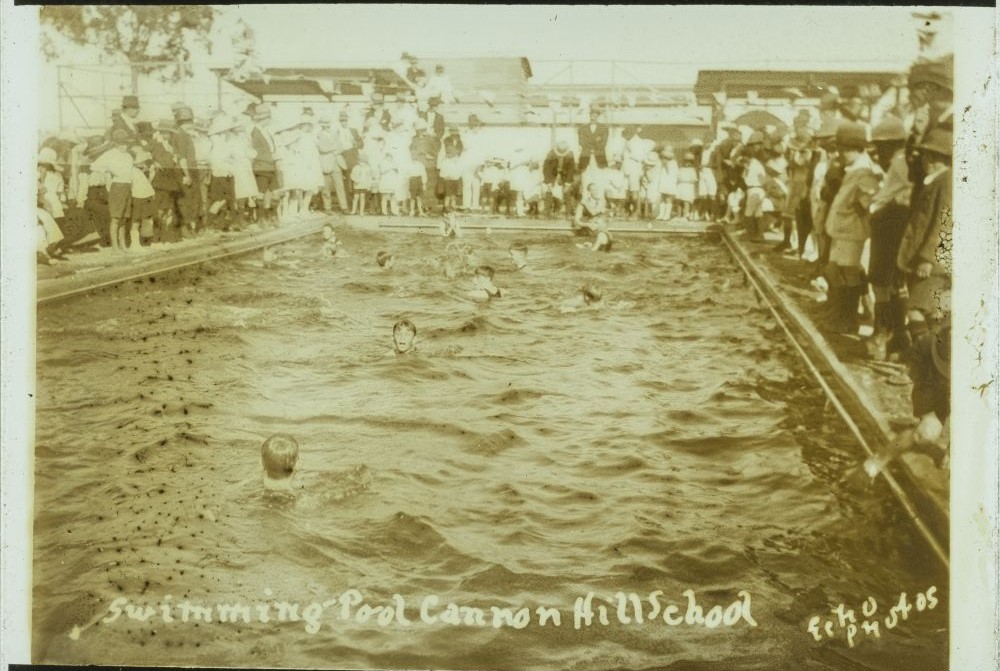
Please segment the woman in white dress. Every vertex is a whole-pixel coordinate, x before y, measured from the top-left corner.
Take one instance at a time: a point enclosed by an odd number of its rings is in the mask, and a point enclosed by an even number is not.
[[[241,127],[236,127],[231,130],[228,138],[232,145],[231,152],[233,164],[234,189],[238,208],[242,210],[245,206],[255,211],[257,200],[260,196],[253,170],[252,160],[257,155],[251,145],[248,133]],[[250,219],[257,219],[253,215]]]

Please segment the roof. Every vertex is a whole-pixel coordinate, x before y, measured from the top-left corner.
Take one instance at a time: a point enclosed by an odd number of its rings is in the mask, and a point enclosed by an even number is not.
[[[818,97],[825,88],[834,87],[841,90],[875,85],[884,90],[898,82],[905,73],[894,71],[831,71],[809,70],[798,71],[782,70],[700,70],[694,88],[695,94],[699,102],[710,103],[715,93],[724,93],[731,97],[742,97],[752,90],[762,98],[789,98]]]
[[[274,67],[265,69],[263,77],[242,81],[228,77],[228,68],[213,68],[214,72],[233,85],[258,98],[269,96],[308,96],[321,95],[330,99],[334,96],[354,96],[365,95],[365,88],[372,85],[374,91],[386,94],[398,94],[412,90],[411,86],[401,74],[398,63],[349,64],[326,67]],[[419,64],[430,76],[437,65],[443,65],[457,95],[469,96],[477,91],[486,90],[494,92],[497,100],[513,99],[522,91],[531,75],[531,69],[527,57],[488,57],[484,58],[460,58],[420,59]]]
[[[228,68],[212,68],[215,72],[231,84],[258,98],[262,98],[266,95],[303,96],[321,95],[328,98],[338,95],[363,95],[363,84],[374,85],[375,90],[385,93],[400,93],[411,89],[404,79],[391,68],[383,67],[323,67],[276,67],[266,69],[262,78],[254,78],[244,81],[228,78]]]

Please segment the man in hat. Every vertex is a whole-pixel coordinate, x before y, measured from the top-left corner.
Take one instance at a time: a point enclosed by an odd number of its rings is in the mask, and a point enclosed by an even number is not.
[[[717,213],[729,218],[729,210],[728,205],[729,195],[741,186],[742,179],[739,168],[733,158],[743,149],[742,136],[737,125],[728,122],[719,125],[725,131],[726,137],[720,141],[712,155],[712,167],[716,175],[719,188]]]
[[[907,159],[910,166],[910,179],[913,184],[912,200],[916,202],[918,193],[923,185],[923,159],[919,146],[930,131],[940,126],[950,131],[952,127],[953,81],[953,60],[941,60],[917,63],[912,67],[908,81],[911,107],[917,111],[911,132],[907,142]]]
[[[345,188],[345,206],[353,201],[353,182],[349,178],[352,170],[360,162],[360,149],[362,145],[362,139],[359,133],[350,126],[350,115],[347,109],[342,109],[338,116],[338,125],[334,130],[336,135],[339,154],[338,163],[341,173],[341,180]]]
[[[818,253],[818,257],[815,268],[815,278],[821,277],[828,262],[829,247],[830,243],[825,226],[830,206],[840,186],[844,172],[843,158],[840,153],[836,135],[838,129],[845,122],[835,118],[829,118],[823,121],[816,135],[819,148],[818,159],[813,171],[810,192],[813,226],[813,234]]]
[[[138,97],[133,95],[128,95],[123,97],[120,114],[114,115],[109,134],[116,130],[125,130],[128,134],[129,140],[133,142],[138,141],[139,134],[138,119],[140,108]]]
[[[415,134],[410,145],[410,150],[412,158],[423,165],[426,175],[424,182],[424,192],[421,197],[425,211],[431,212],[437,189],[438,172],[437,161],[440,152],[441,144],[437,137],[428,131],[428,123],[423,119],[418,119],[415,124]]]
[[[270,128],[272,119],[270,107],[264,104],[256,104],[249,110],[253,125],[250,134],[251,147],[255,153],[252,163],[252,167],[258,191],[261,195],[261,209],[266,220],[271,221],[275,219],[275,193],[279,187],[275,154],[277,147]],[[253,215],[257,215],[257,208],[251,208]]]
[[[634,218],[638,216],[641,208],[640,184],[644,169],[644,161],[654,145],[653,141],[642,136],[642,126],[627,126],[623,131],[623,136],[625,140],[622,169],[627,181],[626,213]]]
[[[596,107],[592,107],[589,112],[589,123],[578,128],[578,141],[580,148],[580,154],[578,162],[578,170],[582,174],[586,171],[591,162],[595,163],[597,168],[604,169],[607,165],[606,151],[609,134],[607,126],[599,123],[600,112]]]
[[[475,211],[480,210],[480,191],[481,187],[480,170],[487,154],[486,139],[482,127],[482,123],[477,114],[471,114],[468,119],[468,127],[462,138],[464,150],[463,155],[465,170],[463,176],[463,206],[466,210]]]
[[[825,273],[828,286],[828,325],[833,332],[856,334],[858,327],[858,301],[866,291],[867,281],[861,263],[863,249],[870,234],[870,207],[879,187],[878,170],[866,150],[868,143],[866,126],[855,122],[846,122],[838,128],[836,138],[839,151],[845,162],[844,177],[830,207],[826,222],[826,232],[830,239],[829,261]]]
[[[366,114],[366,119],[374,119],[385,133],[390,129],[392,119],[389,110],[385,107],[383,94],[380,92],[373,92],[371,98],[371,105]]]
[[[798,241],[798,254],[801,256],[805,249],[805,243],[811,228],[811,218],[804,216],[803,204],[808,202],[808,191],[809,173],[812,167],[812,134],[807,126],[796,126],[789,141],[786,156],[787,163],[788,191],[782,216],[783,230],[783,239],[776,249],[778,252],[791,250],[791,231],[796,230]]]
[[[173,134],[173,146],[181,176],[181,187],[177,205],[180,216],[180,230],[182,235],[195,233],[201,216],[202,204],[201,184],[205,179],[205,174],[198,166],[195,138],[193,111],[189,107],[183,106],[174,110],[174,116],[178,131]]]
[[[874,148],[874,157],[884,174],[881,186],[871,205],[871,239],[869,267],[869,277],[875,297],[874,316],[874,332],[869,344],[869,357],[883,361],[891,352],[904,350],[909,346],[905,328],[905,302],[899,295],[900,280],[897,269],[896,260],[901,240],[909,219],[912,186],[909,181],[905,150],[906,132],[901,120],[893,116],[886,116],[872,131],[872,144]]]
[[[455,102],[455,96],[450,79],[445,73],[445,69],[443,65],[439,64],[435,66],[435,74],[428,80],[427,87],[427,91],[430,97],[439,97],[443,103],[450,104]]]
[[[897,257],[897,267],[904,277],[909,304],[909,328],[914,341],[933,327],[937,321],[950,312],[950,299],[952,260],[951,256],[952,216],[952,172],[951,168],[952,134],[948,129],[936,128],[928,134],[919,147],[922,157],[922,171],[925,176],[917,197],[912,203],[910,218],[902,239]]]
[[[441,97],[433,97],[428,100],[428,110],[424,113],[422,117],[426,122],[428,127],[432,132],[435,137],[439,140],[444,136],[445,128],[445,123],[444,118],[440,112]]]
[[[321,195],[325,212],[332,212],[333,195],[336,194],[338,209],[343,213],[347,213],[349,209],[341,163],[342,150],[337,133],[332,126],[332,120],[325,116],[319,119],[319,130],[317,134],[317,145],[320,155],[320,160],[324,178],[324,186],[321,191]]]

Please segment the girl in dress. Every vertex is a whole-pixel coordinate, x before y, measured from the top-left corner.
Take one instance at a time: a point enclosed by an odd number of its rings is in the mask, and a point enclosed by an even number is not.
[[[242,127],[235,127],[230,132],[230,140],[232,144],[234,188],[237,205],[240,211],[250,210],[250,220],[255,221],[257,217],[256,214],[257,200],[260,196],[257,186],[256,178],[253,172],[253,159],[256,155],[256,151],[252,148],[249,136]]]
[[[711,151],[703,150],[701,142],[697,141],[691,145],[698,171],[698,185],[694,211],[695,220],[711,220],[718,189],[715,174],[711,167]]]
[[[690,218],[692,206],[695,200],[697,193],[697,187],[698,175],[694,164],[695,159],[693,153],[687,152],[683,157],[683,162],[677,173],[677,185],[676,198],[681,205],[681,216],[686,219]]]
[[[672,147],[666,145],[661,154],[661,167],[659,185],[660,197],[659,210],[655,219],[663,221],[671,219],[673,211],[673,202],[677,192],[679,168]]]

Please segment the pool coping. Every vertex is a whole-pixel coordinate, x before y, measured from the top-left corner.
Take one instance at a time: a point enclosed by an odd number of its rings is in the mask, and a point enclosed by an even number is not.
[[[776,280],[770,270],[754,260],[753,253],[743,240],[735,238],[727,228],[719,227],[719,233],[730,243],[729,248],[741,257],[776,304],[783,316],[791,322],[799,341],[820,364],[823,375],[831,385],[853,421],[858,424],[875,451],[885,450],[892,442],[893,436],[888,421],[879,405],[859,383],[853,374],[834,352],[821,332],[796,304],[795,299],[781,288],[782,284]],[[923,476],[912,461],[906,455],[889,463],[888,470],[913,504],[916,511],[930,527],[936,540],[946,550],[950,541],[950,514],[948,501],[936,495],[937,489],[927,476]]]

